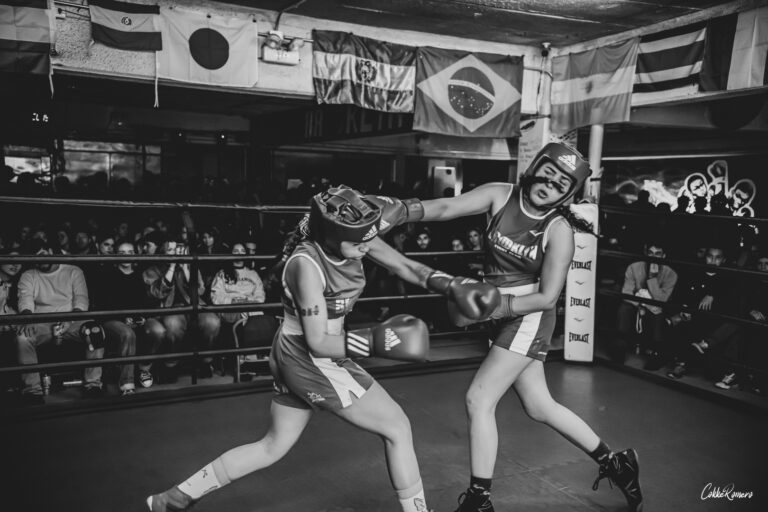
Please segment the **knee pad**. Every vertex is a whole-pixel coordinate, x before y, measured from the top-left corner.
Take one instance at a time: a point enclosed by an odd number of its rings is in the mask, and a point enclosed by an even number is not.
[[[99,323],[95,321],[85,321],[80,328],[80,336],[85,341],[88,346],[88,350],[91,351],[105,346],[105,335],[103,326]]]

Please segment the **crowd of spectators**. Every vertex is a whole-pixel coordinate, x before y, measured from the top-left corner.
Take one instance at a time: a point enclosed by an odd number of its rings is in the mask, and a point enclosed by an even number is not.
[[[9,220],[0,230],[0,253],[11,255],[187,255],[245,254],[276,255],[300,215],[274,215],[251,212],[206,212],[192,220],[198,223],[193,234],[181,219],[180,212],[166,209],[148,210],[7,204],[0,206]],[[193,276],[189,263],[159,262],[8,264],[0,265],[0,307],[2,314],[176,308],[191,305],[196,299],[200,305],[278,302],[280,297],[279,277],[270,272],[273,259],[199,262],[198,274]],[[259,346],[270,345],[275,310],[242,313],[209,313],[148,316],[129,314],[119,318],[68,322],[31,323],[2,327],[2,365],[32,364],[53,358],[95,359],[232,347],[233,325],[242,319],[248,343]],[[387,234],[387,240],[399,251],[412,253],[434,266],[461,275],[482,276],[482,230],[471,222],[447,225],[406,225]],[[172,359],[119,366],[114,377],[108,370],[105,379],[112,379],[120,395],[128,396],[157,383],[174,383],[182,372],[193,371],[202,379],[229,370],[219,359],[203,358],[196,368]],[[44,403],[46,386],[39,372],[29,372],[21,378],[4,377],[3,386],[7,391],[20,391],[23,403]],[[410,289],[378,266],[366,264],[370,295],[424,294],[423,290]],[[305,205],[312,195],[332,185],[328,179],[314,180],[280,193],[262,192],[275,203]],[[99,396],[105,392],[101,367],[92,366],[84,370],[83,391],[88,396]],[[371,194],[424,195],[418,183],[406,193],[391,183],[382,182],[361,188]],[[397,313],[400,307],[377,306],[367,312],[362,306],[359,320],[380,320]],[[24,181],[4,186],[4,194],[48,195]],[[215,201],[238,200],[218,187],[219,195],[203,193],[183,200]],[[477,251],[477,256],[462,254],[439,262],[433,251]],[[89,184],[82,190],[89,198],[116,199],[115,193],[99,196],[97,185]],[[433,307],[425,306],[425,315],[443,323],[445,315],[436,314]],[[141,199],[180,199],[170,195],[150,197]],[[62,197],[80,196],[70,189]],[[250,197],[252,203],[260,202],[257,197]]]
[[[622,298],[616,308],[615,325],[617,335],[608,344],[609,356],[618,362],[625,362],[628,353],[642,354],[645,370],[661,372],[675,381],[696,373],[710,380],[720,389],[727,390],[737,387],[760,394],[764,392],[768,370],[768,352],[764,341],[768,330],[756,324],[765,323],[768,316],[768,240],[760,231],[761,226],[746,219],[733,220],[715,219],[712,215],[731,215],[728,209],[717,201],[710,201],[711,211],[689,214],[684,195],[676,212],[662,211],[648,203],[648,198],[641,194],[637,203],[626,205],[616,196],[608,199],[607,204],[626,208],[630,215],[617,215],[604,212],[602,217],[603,235],[599,241],[602,248],[642,254],[653,259],[644,259],[627,264],[623,258],[603,258],[599,281],[605,286],[612,286],[623,294],[656,301],[651,303]],[[765,276],[742,275],[722,270],[722,266],[761,272]],[[733,321],[728,317],[749,320],[752,324]],[[661,262],[670,257],[681,264]],[[632,210],[651,215],[631,215]],[[681,262],[690,262],[700,266],[689,266]]]

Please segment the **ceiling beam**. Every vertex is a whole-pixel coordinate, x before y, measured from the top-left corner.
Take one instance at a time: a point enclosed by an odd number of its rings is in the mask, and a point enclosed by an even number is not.
[[[768,0],[737,0],[719,5],[643,27],[563,47],[552,49],[552,55],[555,56],[584,51],[616,43],[631,38],[654,33],[669,29],[735,13],[741,12],[768,5]]]

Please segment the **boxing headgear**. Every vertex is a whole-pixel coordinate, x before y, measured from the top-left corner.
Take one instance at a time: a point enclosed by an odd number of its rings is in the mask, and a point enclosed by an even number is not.
[[[565,144],[556,142],[551,142],[544,146],[534,158],[524,175],[526,177],[533,177],[537,169],[545,162],[549,162],[559,169],[563,173],[571,178],[571,186],[568,192],[559,200],[550,206],[555,207],[562,205],[574,195],[580,188],[591,174],[591,170],[588,161],[577,151],[573,148]]]
[[[346,241],[354,243],[368,242],[378,236],[381,216],[381,209],[357,191],[345,186],[340,186],[315,195],[311,200],[309,221],[311,238],[319,243],[337,257],[343,258],[340,248],[341,242]]]

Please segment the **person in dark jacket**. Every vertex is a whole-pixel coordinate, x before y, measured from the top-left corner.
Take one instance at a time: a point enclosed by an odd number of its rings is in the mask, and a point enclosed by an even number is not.
[[[698,356],[704,353],[697,348],[702,342],[706,345],[724,343],[736,333],[737,329],[735,325],[705,314],[709,312],[727,315],[738,315],[738,301],[733,292],[733,282],[724,274],[715,270],[726,261],[724,247],[718,243],[711,243],[705,254],[705,263],[714,268],[700,273],[692,279],[680,297],[683,306],[699,311],[691,313],[685,311],[671,318],[670,322],[675,328],[671,336],[674,367],[667,375],[671,378],[680,379],[690,370],[691,365],[701,361]]]
[[[188,306],[192,304],[192,289],[190,264],[173,262],[169,264],[151,266],[143,271],[143,279],[149,294],[157,303],[152,306],[164,308],[179,306]],[[187,333],[192,316],[180,314],[161,316],[159,321],[163,328],[160,344],[165,344],[169,350],[177,350]],[[196,328],[199,334],[197,348],[201,350],[212,349],[220,330],[220,318],[214,313],[201,312],[197,316]],[[180,239],[176,241],[167,241],[164,245],[164,254],[184,255],[188,254],[188,247]],[[206,289],[202,274],[198,270],[197,281],[197,295],[200,304],[204,304],[203,297]],[[210,358],[206,358],[200,372],[203,377],[211,377],[213,372]],[[175,380],[175,362],[165,362],[168,370],[168,381]],[[161,347],[154,346],[153,353]]]

